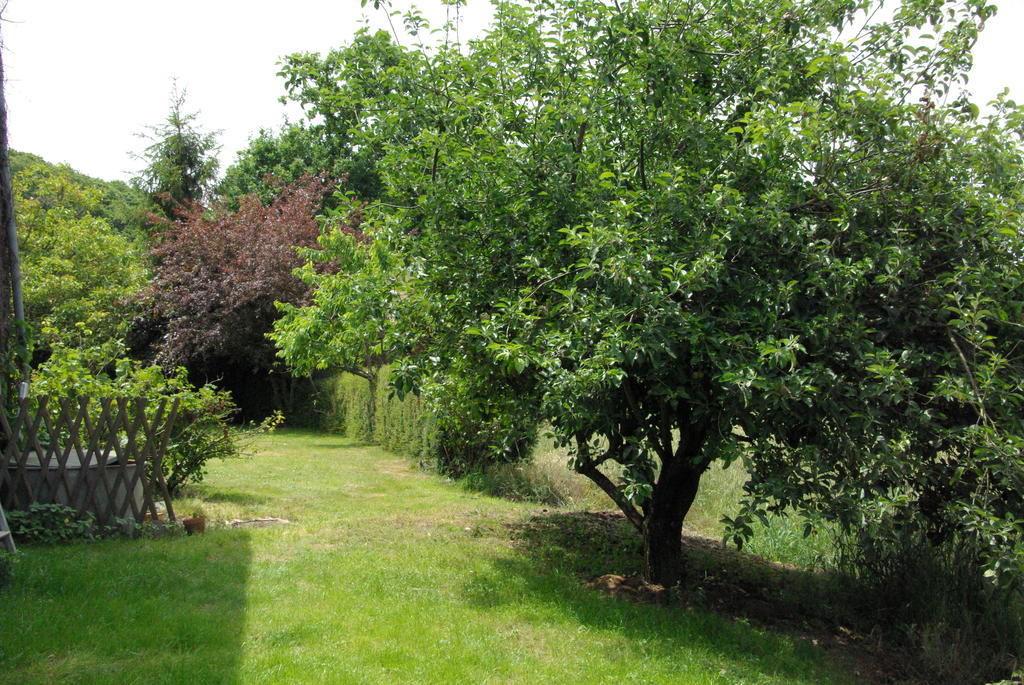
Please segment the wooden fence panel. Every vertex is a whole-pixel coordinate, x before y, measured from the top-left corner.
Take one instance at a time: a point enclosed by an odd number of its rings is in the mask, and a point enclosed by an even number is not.
[[[178,407],[178,401],[161,400],[151,413],[145,398],[103,398],[93,401],[86,397],[58,398],[39,397],[19,400],[17,415],[9,417],[0,411],[0,428],[4,445],[0,460],[0,502],[6,510],[25,509],[34,502],[67,504],[82,514],[92,514],[100,525],[112,524],[117,519],[158,520],[157,500],[163,500],[169,521],[175,519],[163,472],[162,463]]]

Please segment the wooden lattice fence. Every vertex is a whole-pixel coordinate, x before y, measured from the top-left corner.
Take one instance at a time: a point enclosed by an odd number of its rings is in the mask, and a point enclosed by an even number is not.
[[[139,523],[160,520],[156,501],[163,500],[167,519],[173,521],[174,515],[163,472],[162,463],[179,403],[161,400],[152,411],[144,398],[37,398],[19,400],[17,414],[12,418],[0,413],[4,449],[0,457],[0,502],[6,510],[25,509],[34,502],[66,504],[83,515],[91,514],[101,526],[115,523],[116,519],[132,519]]]

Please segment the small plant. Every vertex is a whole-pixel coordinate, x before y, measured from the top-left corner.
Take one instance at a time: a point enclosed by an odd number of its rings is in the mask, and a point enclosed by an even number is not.
[[[181,535],[183,528],[181,522],[159,521],[148,521],[140,523],[130,518],[117,518],[105,525],[98,524],[91,515],[83,516],[71,507],[60,504],[33,503],[27,510],[15,510],[7,512],[8,523],[14,536],[19,542],[49,544],[77,541],[87,541],[111,538],[145,539]]]
[[[25,510],[15,510],[8,512],[7,517],[12,534],[20,541],[47,544],[61,543],[76,540],[91,540],[98,536],[99,531],[92,517],[81,517],[72,507],[54,503],[49,504],[33,503]]]
[[[131,518],[114,518],[112,523],[102,527],[96,537],[109,538],[118,537],[132,539],[152,539],[171,536],[180,536],[182,532],[181,523],[174,521],[147,521],[140,523]]]

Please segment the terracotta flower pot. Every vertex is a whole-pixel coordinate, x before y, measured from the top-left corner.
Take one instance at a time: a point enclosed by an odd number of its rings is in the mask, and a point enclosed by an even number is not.
[[[196,516],[183,519],[182,524],[187,534],[192,535],[204,533],[205,529],[206,520],[204,516]]]

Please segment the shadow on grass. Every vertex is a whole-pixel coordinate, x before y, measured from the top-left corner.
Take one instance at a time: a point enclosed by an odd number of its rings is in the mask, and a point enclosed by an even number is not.
[[[724,546],[716,539],[687,533],[683,538],[685,589],[688,599],[733,616],[744,616],[771,623],[794,620],[836,621],[836,610],[828,601],[840,581],[831,576],[766,561],[754,555]],[[558,512],[534,517],[512,529],[512,534],[526,553],[546,566],[558,566],[584,580],[608,573],[630,575],[642,573],[643,553],[641,539],[622,514],[617,512]]]
[[[250,532],[242,530],[226,530],[195,537],[148,540],[122,540],[54,546],[25,546],[16,558],[14,583],[0,594],[3,611],[3,638],[0,642],[0,681],[26,683],[79,682],[99,683],[160,682],[220,683],[237,681],[245,616],[246,586],[251,560]]]
[[[759,672],[794,681],[827,682],[850,680],[837,674],[840,669],[874,682],[887,677],[872,656],[857,648],[836,655],[841,667],[825,665],[824,652],[811,645],[820,644],[830,649],[847,646],[836,642],[834,618],[826,599],[834,579],[767,562],[699,536],[687,536],[683,542],[688,576],[683,591],[672,593],[668,607],[612,599],[597,590],[584,587],[583,582],[606,573],[637,575],[642,569],[642,545],[638,535],[620,513],[558,512],[536,516],[511,528],[521,554],[510,560],[497,560],[495,576],[483,576],[464,589],[470,600],[484,607],[516,602],[521,588],[502,581],[503,576],[519,578],[531,595],[571,612],[577,620],[592,627],[617,631],[631,640],[641,642],[667,657],[682,648],[708,651]],[[751,623],[771,629],[758,630]]]
[[[347,442],[318,444],[316,446],[317,450],[338,450],[361,449],[378,449],[381,447],[375,444],[366,442],[346,441]]]
[[[265,504],[271,501],[270,497],[254,494],[249,492],[220,490],[192,489],[182,493],[186,496],[191,496],[200,498],[205,503],[220,503],[233,504],[243,506],[253,506]]]

